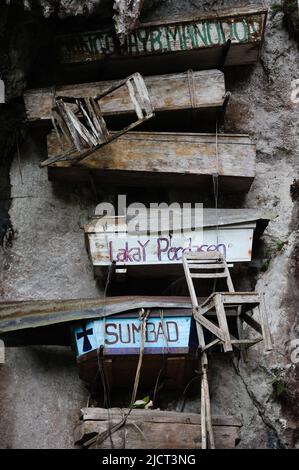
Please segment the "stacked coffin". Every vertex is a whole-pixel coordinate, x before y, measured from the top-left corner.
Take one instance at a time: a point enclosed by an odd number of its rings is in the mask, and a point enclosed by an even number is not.
[[[56,128],[47,136],[48,158],[42,165],[47,167],[50,181],[97,181],[100,185],[178,187],[211,188],[216,174],[218,190],[244,194],[248,192],[255,176],[255,146],[247,135],[181,132],[171,132],[168,124],[176,120],[182,130],[190,120],[190,116],[201,126],[213,123],[213,128],[223,120],[228,99],[223,72],[217,69],[225,66],[255,63],[259,57],[267,14],[265,8],[250,6],[242,8],[201,15],[197,18],[183,18],[142,24],[128,35],[121,46],[109,29],[58,37],[56,41],[65,75],[75,73],[83,78],[85,70],[100,69],[106,81],[63,86],[49,89],[29,90],[24,96],[28,121],[51,122],[53,102],[68,116],[64,123],[56,113]],[[71,330],[81,379],[92,383],[101,368],[109,387],[133,387],[136,380],[136,371],[141,354],[144,362],[138,382],[140,389],[156,391],[161,378],[165,389],[183,389],[195,376],[198,341],[190,300],[185,298],[139,297],[124,299],[107,312],[113,302],[109,298],[90,316],[83,315]],[[254,237],[261,235],[272,216],[255,210],[217,210],[205,209],[202,222],[178,234],[175,227],[150,232],[130,233],[128,216],[95,217],[85,227],[86,243],[95,274],[109,281],[111,270],[122,277],[134,276],[143,279],[148,277],[183,276],[182,256],[190,251],[220,252],[228,262],[245,263],[251,261]],[[140,86],[151,103],[157,125],[166,123],[167,133],[147,128],[131,132],[129,122],[135,110],[138,116],[137,126],[146,119],[130,87],[129,95],[114,77],[138,71],[146,76]],[[105,129],[105,138],[93,145],[90,132],[98,125],[100,132]],[[75,103],[81,110],[81,116],[86,117],[90,125],[88,130],[81,125],[74,112]],[[100,433],[105,419],[101,410],[101,417],[95,419],[95,434]],[[122,131],[107,132],[108,123],[121,123]],[[90,434],[81,428],[77,441],[86,443]],[[91,146],[88,150],[79,148],[82,138]],[[157,416],[157,422],[168,422],[169,416]],[[191,425],[198,423],[194,417]],[[97,109],[101,116],[95,116]]]

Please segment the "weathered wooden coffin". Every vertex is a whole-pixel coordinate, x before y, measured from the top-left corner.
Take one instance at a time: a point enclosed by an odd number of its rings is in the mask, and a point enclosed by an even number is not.
[[[184,133],[132,132],[122,136],[115,141],[98,150],[88,157],[75,165],[68,161],[59,161],[49,166],[49,180],[61,180],[66,179],[78,181],[90,180],[90,172],[103,185],[117,184],[127,186],[148,184],[167,187],[179,186],[200,185],[212,187],[212,175],[218,172],[220,190],[247,192],[250,187],[255,176],[256,156],[256,148],[247,135],[234,135],[224,134],[218,135],[218,153],[216,146],[216,136],[212,134]],[[55,131],[48,135],[48,158],[59,154],[60,147]]]
[[[141,23],[139,28],[129,33],[124,45],[119,44],[112,30],[105,29],[57,37],[56,41],[61,63],[66,64],[79,64],[97,61],[105,61],[105,70],[113,69],[116,59],[122,59],[122,67],[132,68],[146,74],[151,72],[153,66],[162,70],[171,72],[194,67],[199,69],[235,65],[255,63],[258,59],[263,38],[267,14],[267,8],[251,5],[243,8],[237,8],[215,12],[202,13],[198,16],[188,17],[165,18],[149,23]],[[139,58],[137,66],[135,58]]]
[[[86,242],[90,257],[93,264],[95,275],[101,275],[106,272],[113,261],[117,271],[133,275],[144,276],[150,275],[161,276],[182,272],[182,256],[184,252],[193,251],[221,251],[228,262],[249,262],[252,256],[253,234],[259,235],[263,232],[269,221],[274,218],[273,214],[264,214],[258,210],[248,209],[217,209],[204,209],[202,223],[190,228],[184,226],[184,233],[176,232],[175,228],[162,230],[159,234],[152,229],[150,236],[145,232],[134,232],[127,227],[134,227],[133,221],[122,216],[114,218],[94,218],[85,226]],[[156,227],[148,214],[147,226],[152,228]],[[143,219],[139,219],[143,225]]]
[[[112,434],[107,433],[110,427],[118,424],[130,410],[90,408],[81,409],[81,420],[75,429],[74,438],[76,444],[85,447],[89,447],[89,441],[93,438],[97,438],[91,447],[105,449],[121,449],[125,448],[130,449],[201,449],[201,415],[194,413],[181,413],[169,411],[135,409],[131,411],[124,426]],[[213,416],[212,421],[216,449],[233,449],[240,441],[242,423],[238,418],[230,416]]]
[[[224,74],[218,70],[209,70],[207,71],[194,72],[190,71],[181,74],[149,76],[144,78],[155,114],[168,112],[185,111],[191,108],[200,110],[201,115],[215,117],[221,110],[225,94]],[[51,120],[52,108],[55,97],[62,96],[81,98],[93,97],[103,92],[119,82],[117,80],[106,81],[64,86],[58,86],[54,89],[50,88],[28,90],[24,94],[27,121],[33,121],[41,120],[46,121]],[[101,111],[105,117],[111,116],[130,115],[134,112],[134,108],[128,95],[122,87],[101,100]]]
[[[72,328],[73,340],[76,352],[80,378],[87,382],[94,382],[99,366],[98,353],[102,350],[104,366],[107,372],[110,387],[129,388],[133,387],[140,350],[141,340],[141,324],[139,318],[139,310],[133,310],[125,313],[111,316],[105,319],[95,319],[91,321],[79,323]],[[191,309],[161,309],[151,309],[146,325],[146,331],[144,347],[144,354],[140,379],[140,388],[154,387],[161,368],[165,364],[161,373],[161,381],[166,389],[174,389],[185,386],[194,375],[195,362],[195,355],[198,345],[196,329]]]

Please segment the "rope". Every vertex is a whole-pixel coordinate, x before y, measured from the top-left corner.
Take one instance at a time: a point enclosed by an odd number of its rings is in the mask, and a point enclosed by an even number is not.
[[[192,69],[188,69],[187,73],[188,79],[189,93],[190,97],[191,109],[191,122],[192,128],[194,128],[194,124],[196,121],[195,108],[196,110],[196,96],[195,91],[194,74]]]
[[[138,363],[136,371],[134,385],[130,404],[128,413],[124,415],[121,421],[113,426],[111,426],[111,422],[109,413],[109,409],[107,410],[108,414],[108,418],[109,426],[106,432],[102,433],[100,436],[96,436],[88,441],[84,445],[87,447],[93,444],[97,445],[103,442],[109,437],[111,438],[112,434],[121,428],[126,422],[131,412],[132,412],[134,403],[135,403],[138,389],[143,358],[144,352],[144,347],[146,332],[146,325],[147,319],[150,313],[150,310],[145,311],[144,309],[141,309],[139,315],[139,320],[142,322],[141,327],[141,337],[139,357]]]
[[[219,223],[218,212],[219,190],[219,156],[218,135],[218,121],[216,121],[215,145],[216,162],[217,168],[217,172],[212,174],[213,182],[214,202],[215,206],[216,226],[216,235],[217,245],[219,245]],[[213,293],[216,291],[217,279],[216,277],[214,280],[213,289]]]
[[[162,374],[162,373],[165,369],[165,348],[163,344],[163,349],[162,353],[163,357],[163,363],[159,371],[155,384],[153,395],[153,399],[152,400],[154,405],[155,402],[159,384],[160,378]],[[162,308],[160,311],[160,316],[162,327],[164,341],[164,345],[166,342],[167,351],[167,355],[169,352],[169,348],[167,336],[165,332],[164,325],[164,312]]]
[[[214,196],[215,208],[216,220],[217,240],[217,246],[219,243],[219,233],[218,214],[218,210],[219,190],[219,156],[218,135],[218,120],[216,123],[215,144],[216,163],[217,167],[217,171],[212,175],[213,177],[213,186]]]
[[[194,78],[194,74],[192,69],[188,69],[187,73],[188,79],[189,90],[191,106],[194,110],[196,107],[196,100],[195,89]]]
[[[149,316],[150,310],[145,311],[142,308],[139,314],[139,319],[142,323],[141,324],[141,335],[140,350],[138,363],[136,371],[135,379],[134,384],[130,407],[132,409],[133,406],[136,400],[137,393],[140,379],[141,368],[143,359],[144,351],[144,347],[146,332],[146,324],[148,316]]]

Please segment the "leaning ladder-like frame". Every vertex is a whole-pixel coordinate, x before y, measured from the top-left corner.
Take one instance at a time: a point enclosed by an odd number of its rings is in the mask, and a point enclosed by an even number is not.
[[[47,159],[40,164],[41,167],[47,166],[58,161],[67,160],[75,164],[86,158],[101,147],[105,145],[150,119],[154,116],[154,112],[145,83],[142,77],[139,73],[135,73],[95,97],[81,98],[57,96],[52,111],[52,122],[55,129],[62,148],[61,154],[55,156]],[[121,87],[126,87],[134,109],[137,116],[137,120],[119,131],[109,132],[101,111],[100,104],[100,100],[108,96],[113,93]],[[68,144],[67,150],[64,149],[63,140]]]
[[[259,294],[252,292],[235,292],[229,270],[232,265],[228,265],[222,254],[218,252],[205,253],[201,252],[190,252],[183,256],[183,266],[192,304],[193,315],[196,322],[201,360],[201,413],[202,449],[207,448],[209,439],[209,448],[215,448],[211,418],[209,390],[207,376],[208,363],[206,351],[216,344],[222,344],[224,352],[232,351],[234,346],[239,348],[245,359],[246,349],[264,340],[266,352],[272,350],[271,336],[263,303]],[[200,306],[192,279],[225,279],[229,292],[216,292],[209,296]],[[239,339],[234,337],[229,330],[226,313],[227,307],[236,311],[237,325]],[[243,327],[245,323],[259,333],[259,337],[246,340]],[[207,330],[217,338],[206,345],[203,328]],[[205,314],[214,311],[217,319],[218,325],[205,317]],[[249,313],[259,309],[260,317],[260,322],[254,319]]]

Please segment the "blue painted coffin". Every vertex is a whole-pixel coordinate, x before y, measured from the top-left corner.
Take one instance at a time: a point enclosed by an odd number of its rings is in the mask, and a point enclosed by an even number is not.
[[[84,322],[73,327],[73,338],[77,357],[88,354],[102,347],[104,355],[110,356],[121,355],[138,355],[140,351],[141,329],[141,323],[137,313],[129,313],[122,315],[116,315],[100,319]],[[174,312],[168,312],[166,316],[153,312],[148,318],[146,324],[146,332],[144,350],[144,355],[151,354],[175,355],[188,354],[196,351],[198,344],[196,329],[190,310],[181,310],[175,309]]]

